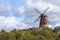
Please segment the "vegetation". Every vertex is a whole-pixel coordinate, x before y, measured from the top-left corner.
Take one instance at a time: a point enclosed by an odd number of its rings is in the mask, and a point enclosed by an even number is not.
[[[17,30],[15,29],[9,32],[7,32],[4,30],[3,29],[0,33],[0,40],[60,40],[60,27],[56,27],[53,31],[51,28],[46,27],[42,27],[40,28],[33,28],[21,30]]]

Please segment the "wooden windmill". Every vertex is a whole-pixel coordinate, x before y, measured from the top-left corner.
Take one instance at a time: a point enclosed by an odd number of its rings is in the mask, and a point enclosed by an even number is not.
[[[35,21],[35,22],[38,21],[39,17],[40,18],[40,22],[39,27],[41,27],[47,25],[47,21],[46,17],[47,17],[45,13],[48,11],[49,7],[47,7],[44,11],[43,13],[40,13],[36,8],[35,11],[41,14]]]

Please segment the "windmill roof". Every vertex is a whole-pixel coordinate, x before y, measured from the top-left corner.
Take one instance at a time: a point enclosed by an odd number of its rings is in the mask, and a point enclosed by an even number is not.
[[[41,14],[40,17],[47,17],[46,14]]]

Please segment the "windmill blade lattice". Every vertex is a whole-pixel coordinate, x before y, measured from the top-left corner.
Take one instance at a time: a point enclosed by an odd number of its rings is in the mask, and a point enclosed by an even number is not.
[[[34,23],[39,20],[40,16],[34,21]]]
[[[41,13],[35,8],[34,8],[36,12]]]
[[[44,14],[49,8],[48,6],[46,9],[42,14]]]

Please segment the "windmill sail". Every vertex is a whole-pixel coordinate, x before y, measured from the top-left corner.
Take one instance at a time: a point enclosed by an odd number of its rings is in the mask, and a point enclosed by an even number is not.
[[[39,27],[42,27],[43,25],[47,25],[47,22],[46,17],[47,17],[44,13],[48,11],[47,10],[50,8],[48,6],[43,12],[43,13],[41,13],[41,14],[35,21],[35,22],[39,20],[40,17],[40,22]],[[40,13],[37,9],[35,9],[36,12]]]
[[[35,8],[34,8],[36,12],[41,13]]]
[[[34,21],[34,23],[39,20],[40,16]]]
[[[42,14],[44,14],[49,8],[48,6],[46,9]]]

